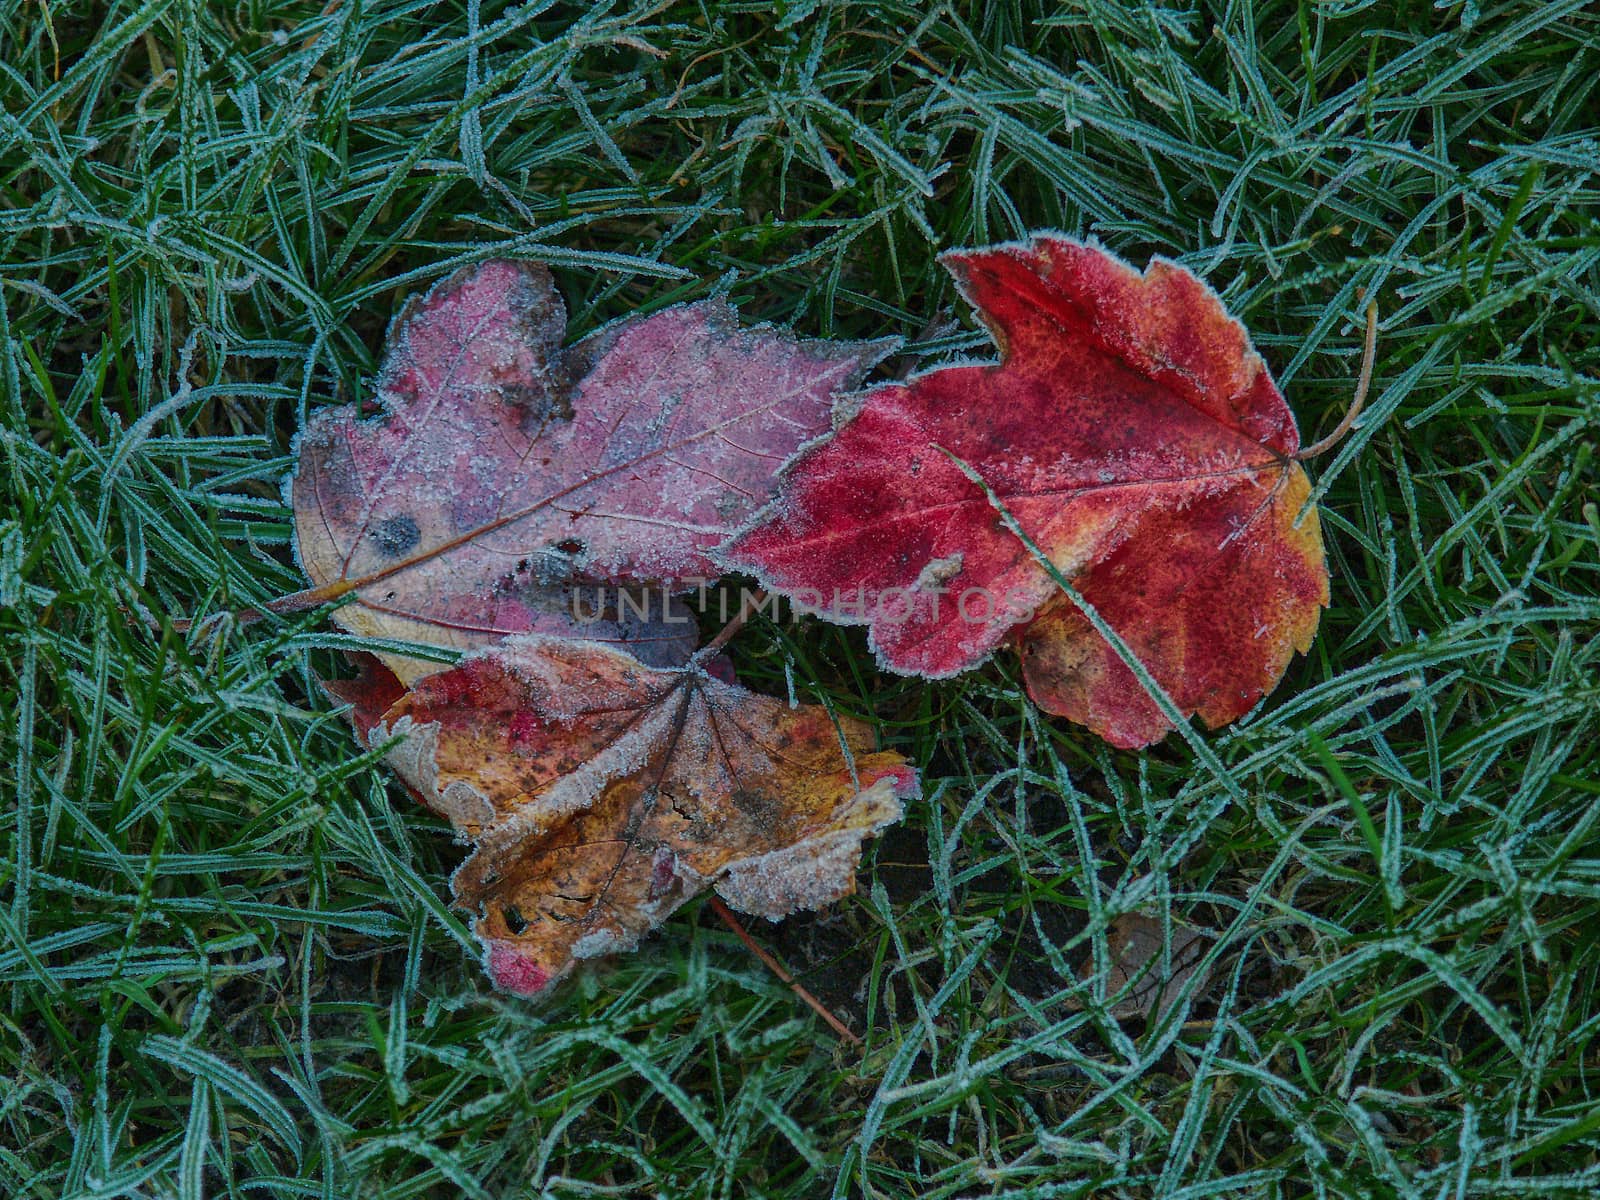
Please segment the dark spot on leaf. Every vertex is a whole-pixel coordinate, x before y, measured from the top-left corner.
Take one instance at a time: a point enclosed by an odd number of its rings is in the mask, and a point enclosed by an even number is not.
[[[385,518],[370,529],[370,534],[383,554],[389,557],[398,557],[412,551],[420,542],[420,530],[414,518],[407,514],[399,514]]]
[[[587,548],[586,544],[583,540],[576,538],[566,538],[556,543],[554,548],[564,554],[576,556],[584,553]]]
[[[528,923],[516,906],[508,905],[503,907],[502,914],[508,929],[512,935],[519,935],[525,931]]]
[[[759,792],[742,788],[735,788],[730,795],[730,800],[758,829],[764,829],[774,826],[780,814],[779,807],[770,796]]]
[[[515,414],[519,431],[531,437],[537,437],[551,419],[570,420],[572,415],[570,403],[566,398],[555,394],[548,387],[525,384],[508,384],[502,386],[502,399]]]

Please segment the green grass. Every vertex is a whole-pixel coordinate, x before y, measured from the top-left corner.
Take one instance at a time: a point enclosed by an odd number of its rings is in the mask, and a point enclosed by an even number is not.
[[[555,4],[10,0],[0,8],[0,1183],[6,1197],[1170,1197],[1588,1197],[1600,1190],[1600,718],[1600,14],[1585,0],[1455,4],[1246,0],[1197,8],[1003,0],[952,7],[859,3]],[[1204,274],[1250,327],[1311,439],[1335,425],[1358,367],[1363,290],[1384,310],[1372,404],[1357,433],[1315,467],[1334,596],[1316,644],[1259,712],[1228,730],[1125,755],[1030,708],[1007,659],[938,686],[878,674],[855,631],[757,623],[733,644],[744,681],[868,717],[925,772],[926,800],[869,854],[857,898],[756,932],[867,1040],[844,1046],[696,903],[636,954],[590,972],[538,1007],[490,993],[445,883],[462,851],[362,753],[314,685],[353,643],[321,615],[173,632],[173,619],[222,614],[298,587],[279,486],[303,414],[368,394],[386,321],[403,297],[471,259],[515,253],[555,267],[580,332],[622,314],[726,289],[746,313],[821,335],[905,334],[923,361],[983,348],[934,260],[937,250],[1049,227],[1097,237],[1137,263],[1162,252]],[[1106,929],[1132,910],[1211,934],[1211,978],[1155,1027],[1115,1020],[1081,971],[1106,966]]]

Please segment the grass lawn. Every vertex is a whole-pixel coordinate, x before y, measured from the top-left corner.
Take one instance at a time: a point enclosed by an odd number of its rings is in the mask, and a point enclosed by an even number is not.
[[[488,0],[11,0],[0,8],[0,1186],[4,1197],[790,1197],[1590,1197],[1600,1191],[1600,62],[1600,13],[1590,0],[1244,0],[1164,7],[1102,1],[510,4]],[[463,849],[403,794],[316,687],[357,643],[319,613],[240,624],[226,614],[300,587],[281,492],[290,438],[308,411],[369,396],[387,320],[407,295],[467,262],[507,254],[550,264],[574,314],[572,338],[621,315],[713,293],[812,336],[905,336],[894,370],[987,351],[935,254],[1047,227],[1097,238],[1137,264],[1163,253],[1205,276],[1249,327],[1311,441],[1335,425],[1355,386],[1365,294],[1383,310],[1372,398],[1357,432],[1315,465],[1334,592],[1315,645],[1259,710],[1233,727],[1126,754],[1028,704],[1011,656],[939,685],[880,673],[856,630],[758,620],[731,644],[742,682],[867,718],[924,773],[925,799],[869,851],[855,898],[752,931],[866,1042],[843,1043],[696,901],[635,954],[592,968],[537,1006],[492,992],[446,882]],[[1156,1021],[1111,1014],[1108,935],[1130,913],[1205,933],[1209,966]]]

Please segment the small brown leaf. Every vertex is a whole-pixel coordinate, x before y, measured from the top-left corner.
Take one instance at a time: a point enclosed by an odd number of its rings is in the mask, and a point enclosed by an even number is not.
[[[1120,1019],[1144,1017],[1152,1024],[1158,1024],[1192,980],[1195,993],[1205,989],[1210,969],[1203,962],[1210,939],[1185,926],[1172,921],[1170,955],[1165,967],[1163,963],[1164,928],[1162,922],[1137,913],[1125,913],[1114,918],[1106,933],[1110,964],[1106,980],[1106,995],[1112,996],[1129,989],[1109,1007],[1112,1015]]]

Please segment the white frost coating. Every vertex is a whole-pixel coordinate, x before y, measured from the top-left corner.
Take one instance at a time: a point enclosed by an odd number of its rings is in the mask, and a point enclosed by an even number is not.
[[[947,556],[934,558],[928,561],[919,574],[914,584],[917,590],[926,591],[943,584],[960,573],[964,562],[964,555],[960,551]]]
[[[854,820],[860,811],[869,815],[869,823],[832,832],[752,858],[736,861],[725,867],[716,885],[717,892],[739,911],[776,920],[803,908],[814,909],[838,899],[852,891],[863,840],[900,819],[902,813],[894,778],[886,776],[858,795],[839,819]]]
[[[387,755],[387,760],[399,776],[422,795],[430,808],[449,819],[460,837],[470,825],[484,826],[494,819],[494,809],[488,798],[465,781],[454,780],[440,789],[436,758],[440,726],[435,722],[418,726],[408,714],[399,718],[391,729],[380,721],[373,729],[368,741],[377,744],[394,737],[402,738]]]
[[[629,952],[637,948],[638,936],[625,930],[607,928],[595,930],[580,937],[572,944],[571,955],[575,960],[600,957],[608,954]]]

